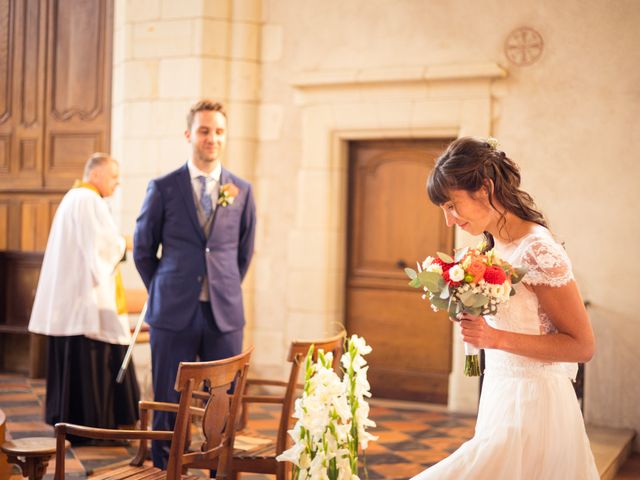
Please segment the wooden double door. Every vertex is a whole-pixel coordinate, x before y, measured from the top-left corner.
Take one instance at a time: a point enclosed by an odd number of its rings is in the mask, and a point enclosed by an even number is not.
[[[449,139],[436,140],[393,140],[352,142],[349,149],[349,222],[346,323],[348,332],[362,335],[374,349],[368,357],[370,366],[368,374],[374,397],[441,403],[447,403],[448,379],[451,369],[452,327],[445,314],[432,312],[427,301],[421,300],[421,292],[408,286],[409,280],[404,272],[406,266],[416,269],[416,263],[438,251],[451,251],[453,243],[453,231],[446,227],[440,209],[430,203],[426,193],[426,180],[436,158],[443,150]]]
[[[0,0],[0,250],[44,251],[51,221],[61,197],[82,174],[84,164],[92,152],[110,150],[111,87],[113,28],[113,0]]]

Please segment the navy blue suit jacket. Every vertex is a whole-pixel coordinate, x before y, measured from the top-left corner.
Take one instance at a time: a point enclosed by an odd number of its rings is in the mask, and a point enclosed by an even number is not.
[[[188,168],[186,164],[180,168],[149,183],[145,199],[137,221],[134,236],[134,261],[149,294],[146,320],[151,326],[176,331],[186,328],[196,312],[203,276],[208,275],[210,300],[215,321],[220,331],[229,332],[242,328],[245,324],[242,300],[241,282],[247,272],[253,252],[255,232],[255,205],[250,184],[222,168],[220,184],[232,183],[238,187],[239,193],[232,205],[217,206],[210,234],[207,239],[198,220]],[[158,255],[159,245],[162,249]]]

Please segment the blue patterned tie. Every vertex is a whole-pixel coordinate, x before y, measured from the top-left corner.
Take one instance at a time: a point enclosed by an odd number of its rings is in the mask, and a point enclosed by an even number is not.
[[[196,178],[200,181],[201,186],[200,191],[200,205],[206,218],[210,216],[212,212],[212,201],[211,196],[207,189],[207,177],[201,175]]]

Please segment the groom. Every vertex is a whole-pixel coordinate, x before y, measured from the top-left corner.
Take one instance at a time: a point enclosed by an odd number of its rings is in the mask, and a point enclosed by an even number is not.
[[[248,269],[253,252],[255,232],[255,208],[251,185],[222,167],[221,160],[226,138],[226,115],[221,104],[203,100],[194,105],[187,116],[186,138],[189,145],[188,162],[167,175],[151,181],[136,225],[134,237],[134,261],[149,293],[146,321],[150,327],[154,396],[156,401],[177,403],[179,395],[174,389],[178,365],[182,361],[211,361],[239,354],[242,347],[244,319],[241,283]],[[153,441],[152,454],[154,466],[165,468],[169,449],[169,441]],[[173,430],[176,414],[165,412],[153,412],[153,430]]]

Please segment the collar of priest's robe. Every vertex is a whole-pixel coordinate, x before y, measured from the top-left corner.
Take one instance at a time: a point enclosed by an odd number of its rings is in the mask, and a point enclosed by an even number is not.
[[[73,184],[72,188],[86,188],[93,191],[102,197],[102,196],[99,191],[93,184],[86,182],[82,180],[75,180],[74,184]]]

